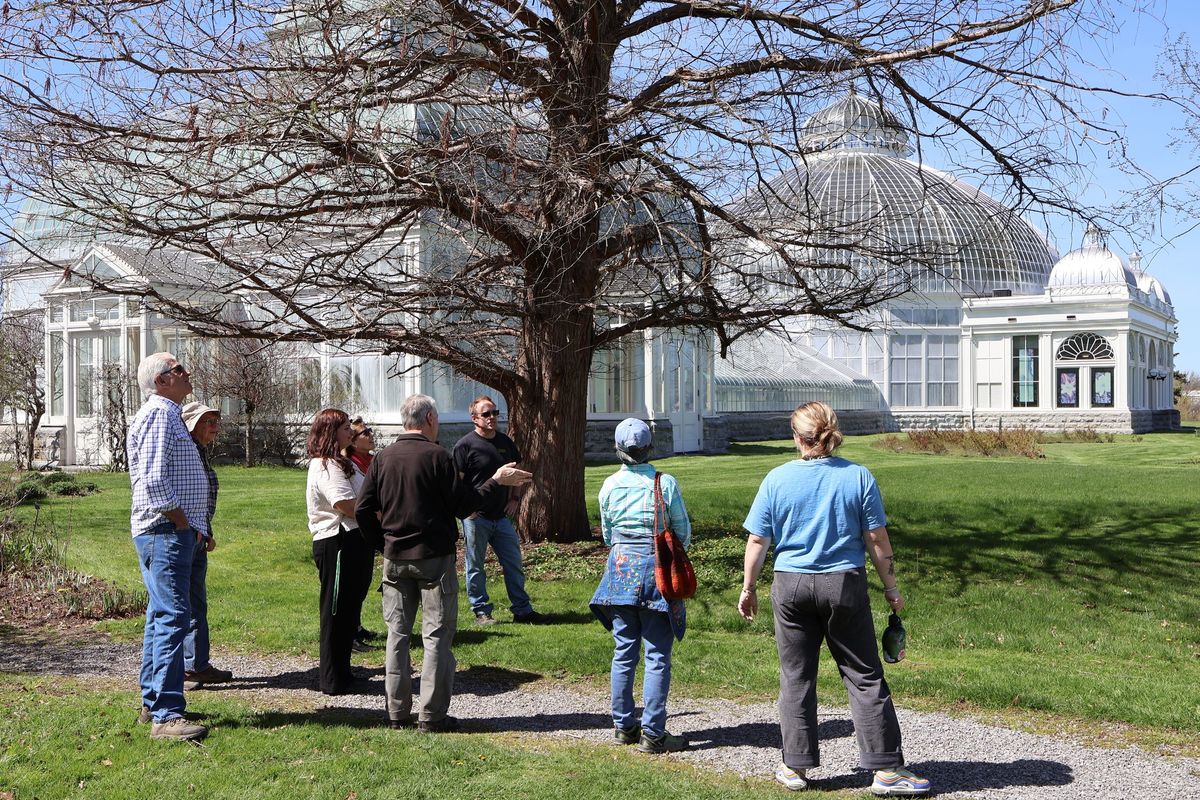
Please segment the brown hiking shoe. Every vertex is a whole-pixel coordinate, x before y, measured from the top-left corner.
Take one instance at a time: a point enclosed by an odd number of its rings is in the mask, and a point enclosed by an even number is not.
[[[233,677],[232,671],[219,669],[211,665],[202,670],[193,672],[185,670],[184,677],[185,682],[191,682],[199,684],[212,683],[223,683],[231,681]]]
[[[204,738],[207,733],[207,728],[197,723],[191,722],[181,717],[177,717],[166,722],[152,724],[150,734],[151,739],[166,740],[170,739],[179,740],[198,740]]]

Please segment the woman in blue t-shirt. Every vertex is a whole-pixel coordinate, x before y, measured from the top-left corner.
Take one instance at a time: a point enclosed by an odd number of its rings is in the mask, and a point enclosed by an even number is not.
[[[763,481],[743,526],[749,533],[745,555],[743,588],[737,606],[742,616],[751,620],[759,610],[756,586],[770,544],[775,545],[774,576],[771,592],[776,639],[781,665],[780,708],[783,762],[775,772],[776,780],[793,791],[806,788],[806,770],[819,765],[816,685],[819,651],[825,639],[847,689],[863,767],[875,771],[871,792],[877,795],[915,795],[929,792],[929,782],[904,769],[900,729],[876,645],[865,571],[865,556],[868,552],[885,587],[884,598],[895,612],[905,605],[895,577],[894,561],[878,486],[868,469],[833,455],[843,438],[833,409],[819,401],[800,405],[792,414],[791,427],[800,458],[772,470]]]

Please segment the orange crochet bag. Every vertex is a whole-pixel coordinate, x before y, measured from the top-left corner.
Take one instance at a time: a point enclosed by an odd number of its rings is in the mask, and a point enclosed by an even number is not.
[[[679,538],[668,528],[669,516],[661,491],[661,473],[656,472],[654,484],[655,506],[654,539],[656,584],[663,597],[668,600],[685,600],[694,596],[697,586],[694,569]],[[660,528],[660,516],[663,523]]]

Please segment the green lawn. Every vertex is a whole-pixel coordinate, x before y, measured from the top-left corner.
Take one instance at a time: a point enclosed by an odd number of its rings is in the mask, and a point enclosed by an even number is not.
[[[318,713],[257,713],[242,704],[207,691],[200,704],[216,732],[201,747],[150,741],[143,727],[133,729],[129,693],[96,692],[69,681],[19,681],[0,679],[0,797],[124,800],[191,797],[227,800],[426,800],[437,799],[608,800],[616,796],[661,798],[665,800],[718,800],[762,797],[767,779],[745,781],[729,775],[703,773],[632,752],[633,748],[597,747],[557,740],[536,741],[501,735],[429,735],[383,728],[374,719],[335,710]]]
[[[887,671],[900,705],[979,711],[1077,729],[1098,720],[1128,723],[1145,742],[1188,742],[1200,731],[1200,513],[1200,436],[1188,434],[1122,437],[1111,443],[1046,445],[1046,458],[1036,461],[899,454],[870,447],[872,437],[849,439],[843,454],[872,468],[882,486],[906,598],[910,658]],[[201,748],[153,744],[130,723],[137,693],[99,690],[81,681],[0,676],[0,796],[128,798],[132,784],[143,797],[366,798],[554,797],[609,798],[614,791],[671,798],[760,797],[767,782],[706,775],[677,764],[641,758],[622,749],[495,735],[428,737],[376,728],[372,721],[331,711],[314,714],[264,713],[215,694],[201,703],[218,732]],[[317,584],[303,508],[304,473],[296,470],[221,468],[222,492],[216,524],[219,546],[209,562],[210,615],[216,647],[315,656]],[[657,464],[678,477],[697,531],[693,553],[703,589],[689,607],[689,634],[674,656],[673,695],[772,699],[777,689],[777,667],[768,614],[748,625],[732,610],[741,571],[741,521],[764,473],[793,456],[785,442],[738,446],[727,456],[672,458]],[[456,651],[461,668],[488,665],[587,683],[605,692],[612,641],[585,607],[602,564],[541,546],[527,554],[531,574],[569,576],[529,582],[536,605],[560,622],[546,627],[503,625],[483,632],[472,625],[464,602]],[[38,524],[52,524],[65,541],[69,565],[131,589],[141,586],[128,531],[128,483],[125,475],[92,475],[103,491],[87,498],[56,498],[43,502]],[[835,670],[826,662],[820,689],[824,702],[845,703]],[[118,637],[140,638],[140,619],[104,623]],[[593,498],[612,465],[588,467],[588,492]],[[367,625],[383,630],[378,603],[368,602]],[[496,577],[490,586],[503,602],[503,586]],[[876,591],[877,623],[884,618]]]
[[[898,454],[870,447],[871,437],[851,438],[843,454],[871,467],[882,486],[908,609],[909,660],[888,672],[899,699],[1000,709],[1015,707],[1081,717],[1200,731],[1200,598],[1194,587],[1200,561],[1200,436],[1164,433],[1103,443],[1046,445],[1046,459],[992,459]],[[220,544],[210,561],[209,586],[214,641],[223,646],[314,655],[316,637],[316,580],[304,518],[302,471],[229,467],[221,469],[222,496],[215,526]],[[729,456],[667,458],[657,464],[678,477],[697,530],[694,552],[703,591],[689,606],[689,635],[676,652],[674,692],[687,694],[770,698],[778,675],[768,615],[748,625],[732,609],[742,565],[740,523],[764,472],[792,456],[784,442],[737,446]],[[472,629],[465,603],[456,653],[463,666],[490,665],[579,678],[603,678],[607,672],[610,640],[585,607],[600,563],[566,564],[558,557],[553,565],[574,579],[530,581],[537,607],[558,617],[562,624],[544,628],[504,626],[485,636]],[[46,504],[41,513],[69,536],[67,556],[72,566],[134,588],[140,584],[127,529],[128,489],[124,475],[97,475],[104,492],[87,498],[60,498]],[[824,670],[823,699],[836,702],[843,694],[832,669]],[[594,465],[587,472],[589,497],[614,467]],[[108,623],[119,636],[139,637],[140,620]],[[368,602],[368,627],[383,628],[377,604]]]

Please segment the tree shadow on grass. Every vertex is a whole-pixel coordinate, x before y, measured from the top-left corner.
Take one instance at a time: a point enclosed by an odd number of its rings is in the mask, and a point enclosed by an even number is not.
[[[889,525],[894,541],[901,542],[907,561],[919,564],[921,572],[958,576],[949,596],[961,596],[982,579],[1002,578],[1007,582],[1029,575],[1081,593],[1082,601],[1098,605],[1112,605],[1113,592],[1132,583],[1143,582],[1150,587],[1191,567],[1178,555],[1194,545],[1200,526],[1183,508],[1116,508],[1098,499],[1084,503],[1069,503],[1023,512],[1011,503],[995,502],[975,504],[966,510],[938,507],[936,525],[925,519],[915,525],[901,519],[906,516],[919,518],[916,512],[903,509]],[[1114,589],[1113,576],[1121,575],[1121,586]],[[928,509],[921,509],[920,516],[932,517]]]
[[[1075,781],[1072,768],[1064,763],[1043,759],[1020,759],[1008,762],[964,761],[924,761],[907,765],[916,774],[930,780],[934,794],[960,792],[974,792],[1015,787],[1038,787],[1067,786]],[[810,781],[810,788],[820,790],[862,789],[870,784],[872,772],[865,770],[855,770],[854,772]],[[1028,796],[1037,797],[1036,792],[1030,792]]]

